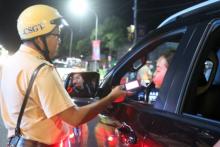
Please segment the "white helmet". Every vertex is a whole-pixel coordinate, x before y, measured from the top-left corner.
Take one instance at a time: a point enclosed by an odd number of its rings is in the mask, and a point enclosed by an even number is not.
[[[17,23],[17,29],[21,40],[27,40],[40,36],[45,35],[51,32],[57,26],[62,25],[60,24],[67,25],[67,24],[65,21],[56,9],[52,7],[46,5],[42,5],[38,4],[39,5],[34,5],[27,8],[22,12],[18,18]]]

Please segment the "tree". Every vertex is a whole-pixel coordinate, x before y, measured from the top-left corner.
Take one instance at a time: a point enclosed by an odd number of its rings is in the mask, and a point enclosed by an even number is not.
[[[91,43],[89,42],[91,42],[89,38],[90,37],[86,37],[86,38],[79,40],[76,45],[76,50],[79,55],[84,55],[82,56],[86,57],[90,56],[92,51],[91,48]]]
[[[109,49],[109,53],[108,54],[114,57],[117,57],[117,52],[122,46],[128,42],[126,35],[126,26],[124,22],[119,18],[114,16],[111,17],[106,19],[105,19],[102,25],[99,25],[98,38],[99,39],[101,40],[101,44],[102,48],[107,48]],[[93,30],[91,35],[90,38],[92,41],[95,37],[95,30]],[[107,54],[102,50],[100,51],[105,54]]]
[[[106,57],[111,54],[112,58],[117,59],[118,57],[119,51],[125,53],[126,51],[122,49],[126,47],[123,47],[128,44],[126,25],[125,24],[120,18],[113,16],[114,17],[106,18],[103,23],[104,24],[99,24],[98,33],[98,37],[101,41],[101,54],[105,55]],[[80,57],[78,56],[82,55],[86,58],[90,57],[92,53],[92,48],[91,41],[95,39],[95,28],[90,35],[84,35],[84,37],[73,37],[72,48],[72,54],[76,57]],[[60,47],[59,54],[61,56],[68,56],[69,54],[70,40],[70,31],[67,27],[63,30],[62,37],[62,43]],[[76,31],[78,30],[74,30],[74,35],[77,36]]]

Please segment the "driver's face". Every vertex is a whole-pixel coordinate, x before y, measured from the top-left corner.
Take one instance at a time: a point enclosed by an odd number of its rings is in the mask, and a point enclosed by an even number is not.
[[[81,75],[79,74],[74,74],[73,77],[73,81],[72,79],[73,85],[74,83],[76,87],[83,88],[83,85],[84,81]]]
[[[167,71],[168,66],[167,59],[166,61],[165,57],[161,56],[163,57],[160,57],[157,61],[157,65],[156,70],[154,74],[153,81],[154,83],[156,88],[160,88],[163,82],[165,75]]]

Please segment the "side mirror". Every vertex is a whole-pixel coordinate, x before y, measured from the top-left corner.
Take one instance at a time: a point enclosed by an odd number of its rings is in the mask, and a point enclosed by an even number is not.
[[[69,94],[72,98],[94,98],[96,95],[98,89],[99,83],[99,77],[100,77],[99,73],[95,72],[71,72],[67,77],[65,81],[65,88]]]

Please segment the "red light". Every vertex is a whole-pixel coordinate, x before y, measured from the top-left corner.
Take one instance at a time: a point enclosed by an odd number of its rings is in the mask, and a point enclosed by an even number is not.
[[[116,103],[120,103],[124,101],[126,97],[126,96],[123,95],[117,98],[112,102]]]
[[[70,140],[72,137],[73,139],[75,135],[73,134],[75,133],[71,133],[69,136]]]
[[[73,92],[73,88],[69,86],[67,87],[67,91],[69,94]]]
[[[127,144],[128,141],[127,140],[126,135],[125,137],[122,133],[121,138],[122,143]]]
[[[63,147],[63,142],[62,140],[59,146],[59,147]]]
[[[115,139],[111,136],[109,136],[108,139],[108,141],[113,141]]]

